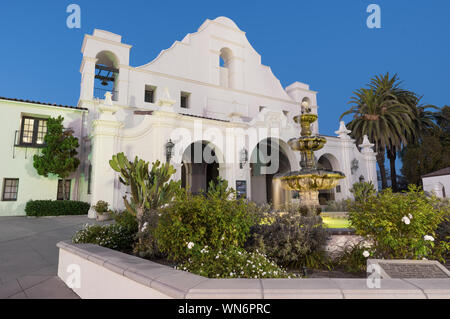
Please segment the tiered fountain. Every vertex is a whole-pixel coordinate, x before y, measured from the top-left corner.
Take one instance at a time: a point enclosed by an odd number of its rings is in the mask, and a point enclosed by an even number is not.
[[[288,172],[274,177],[281,180],[282,185],[285,189],[298,191],[300,199],[301,208],[301,212],[320,213],[319,197],[319,190],[331,189],[337,186],[339,180],[345,178],[345,175],[341,172],[317,168],[314,152],[323,148],[326,142],[326,138],[319,136],[312,135],[311,124],[317,121],[318,117],[316,114],[312,114],[307,105],[302,105],[302,114],[294,117],[294,122],[301,124],[301,136],[298,138],[293,138],[287,142],[294,151],[299,151],[301,155],[300,167],[300,171]]]

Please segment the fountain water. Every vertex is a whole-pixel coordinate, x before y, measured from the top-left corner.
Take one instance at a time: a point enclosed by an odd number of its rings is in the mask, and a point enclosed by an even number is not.
[[[306,106],[300,115],[294,117],[294,122],[301,124],[301,136],[298,138],[293,138],[287,142],[294,151],[299,151],[301,155],[300,170],[277,175],[274,177],[281,180],[282,185],[285,189],[298,191],[300,199],[301,209],[302,212],[321,213],[318,196],[320,190],[332,189],[337,185],[339,180],[346,177],[342,172],[323,169],[318,169],[315,159],[314,152],[323,148],[326,142],[324,137],[312,135],[311,124],[316,122],[319,117],[315,114],[310,113],[310,109]]]

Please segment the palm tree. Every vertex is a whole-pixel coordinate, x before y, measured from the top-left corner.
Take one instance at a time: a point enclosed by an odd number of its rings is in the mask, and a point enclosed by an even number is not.
[[[384,75],[378,75],[373,78],[369,84],[369,87],[380,93],[385,101],[389,103],[398,103],[408,107],[411,109],[411,113],[404,113],[403,120],[398,122],[403,126],[403,132],[398,131],[399,136],[396,139],[392,138],[386,146],[386,150],[387,156],[390,162],[390,173],[391,185],[394,192],[398,190],[397,182],[396,165],[397,152],[410,141],[415,140],[420,132],[420,124],[418,120],[418,112],[417,105],[420,99],[415,93],[404,89],[401,86],[402,83],[396,73],[391,78],[389,72]]]
[[[376,157],[380,172],[382,183],[382,189],[387,188],[387,183],[386,172],[384,164],[385,160],[386,148],[395,145],[401,145],[406,142],[406,136],[412,134],[412,121],[413,115],[410,108],[405,104],[400,102],[396,96],[382,87],[376,85],[357,90],[349,103],[352,105],[350,109],[342,114],[340,119],[349,114],[353,114],[353,119],[348,123],[347,127],[353,132],[351,134],[358,144],[361,142],[364,135],[368,135],[369,139],[375,143],[375,148],[377,153]]]

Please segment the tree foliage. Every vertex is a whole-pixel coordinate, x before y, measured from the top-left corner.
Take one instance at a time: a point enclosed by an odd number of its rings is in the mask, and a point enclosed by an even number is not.
[[[65,186],[65,179],[67,179],[71,173],[75,171],[81,162],[76,156],[78,154],[77,149],[79,147],[78,138],[73,136],[73,130],[69,128],[64,128],[63,123],[64,119],[61,115],[57,118],[49,118],[47,122],[47,132],[44,138],[44,147],[42,148],[40,154],[33,155],[33,167],[37,170],[38,174],[46,177],[50,174],[56,175],[63,180],[63,194],[66,195]]]
[[[438,152],[448,152],[445,146],[439,147],[437,141],[443,139],[441,134],[436,140],[436,121],[442,127],[449,126],[448,121],[449,110],[444,107],[438,114],[432,111],[438,107],[422,103],[422,97],[411,91],[402,88],[400,80],[396,73],[392,78],[388,74],[376,76],[369,82],[368,87],[355,91],[351,101],[352,107],[341,115],[341,119],[344,115],[353,114],[353,119],[346,125],[352,131],[351,135],[359,143],[364,135],[368,135],[369,139],[375,143],[377,155],[377,162],[380,169],[380,175],[383,189],[387,188],[387,174],[384,164],[386,154],[390,164],[390,176],[392,188],[396,192],[399,188],[396,167],[396,159],[399,152],[402,158],[415,163],[407,164],[406,169],[401,171],[407,183],[419,184],[420,175],[429,169],[449,165],[444,154],[441,159]],[[426,146],[423,141],[431,143]],[[426,149],[420,149],[423,144]]]
[[[402,150],[400,154],[403,164],[401,171],[408,183],[419,185],[422,184],[421,176],[437,170],[445,168],[450,166],[450,106],[445,106],[435,113],[434,116],[437,126],[425,128],[422,132],[422,135],[416,143],[410,144]]]
[[[368,87],[356,90],[350,102],[351,108],[342,114],[341,118],[349,114],[353,114],[353,119],[346,125],[351,131],[351,136],[356,139],[358,145],[362,140],[364,135],[368,136],[370,140],[374,142],[377,155],[377,161],[380,171],[383,189],[387,187],[387,181],[386,172],[384,164],[387,150],[395,169],[395,155],[402,145],[406,145],[409,140],[413,139],[416,133],[415,114],[411,105],[417,100],[416,95],[412,92],[405,90],[400,87],[401,82],[396,74],[392,77],[388,74],[374,77],[368,85]],[[396,178],[394,173],[393,180]]]

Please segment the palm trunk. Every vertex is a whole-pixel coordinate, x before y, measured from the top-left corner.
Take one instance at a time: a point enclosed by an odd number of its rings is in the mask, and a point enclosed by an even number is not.
[[[399,191],[398,190],[397,180],[396,169],[395,160],[396,162],[396,153],[395,149],[393,150],[388,150],[387,155],[388,158],[390,162],[390,174],[392,189],[395,192]]]
[[[381,149],[379,149],[377,153],[376,158],[380,171],[381,180],[382,184],[382,189],[386,189],[387,187],[387,180],[385,167],[384,162],[385,164],[385,149],[383,148]]]

